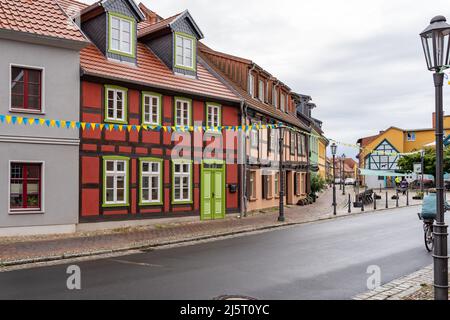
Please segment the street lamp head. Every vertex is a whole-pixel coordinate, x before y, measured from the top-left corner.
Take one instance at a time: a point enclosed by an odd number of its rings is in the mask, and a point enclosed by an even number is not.
[[[431,20],[430,24],[420,35],[428,69],[437,72],[444,66],[449,65],[450,39],[450,25],[446,23],[446,18],[440,15],[435,17]]]
[[[342,158],[345,159],[346,157],[346,155],[344,154],[342,154]]]
[[[331,151],[333,156],[335,156],[337,151],[337,146],[334,142],[331,146]]]

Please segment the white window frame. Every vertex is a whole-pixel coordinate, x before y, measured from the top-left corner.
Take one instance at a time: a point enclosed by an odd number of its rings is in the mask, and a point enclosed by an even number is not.
[[[45,115],[45,93],[46,92],[45,87],[46,82],[45,79],[45,68],[40,66],[34,66],[14,63],[10,63],[9,68],[9,93],[8,91],[9,99],[9,112],[14,113],[25,113]],[[41,111],[35,111],[27,109],[16,108],[12,108],[12,86],[11,88],[12,80],[12,69],[13,67],[38,70],[41,71]]]
[[[281,96],[280,109],[283,111],[287,110],[286,109],[286,95],[283,93],[281,93],[281,94],[280,98]]]
[[[215,127],[221,126],[221,108],[219,105],[211,104],[207,104],[207,120],[206,118],[207,122],[206,124],[208,128],[209,126],[209,130],[211,130]],[[217,122],[214,122],[214,116],[217,115]],[[213,122],[210,122],[210,118],[211,120]]]
[[[161,123],[161,96],[156,94],[148,93],[143,93],[143,97],[142,102],[143,108],[142,113],[143,111],[143,124],[150,125],[160,125]],[[157,104],[156,106],[157,112],[156,116],[157,120],[155,123],[153,120],[153,107],[156,107],[152,104],[155,97],[157,100]],[[150,103],[151,104],[146,104],[146,98],[148,98]],[[147,115],[149,116],[149,121],[145,120]],[[147,113],[147,107],[149,108]]]
[[[158,204],[162,203],[162,197],[161,193],[162,187],[162,168],[163,162],[159,161],[146,160],[144,159],[140,161],[140,170],[141,174],[140,181],[140,199],[141,204],[145,205],[150,204]],[[152,199],[148,200],[143,198],[143,182],[144,178],[149,178],[149,185],[148,189],[149,193],[149,198],[151,198],[152,193],[152,189],[154,189],[152,182],[155,177],[158,179],[157,187],[158,197],[157,199]],[[145,173],[143,169],[144,164],[148,164],[150,171]],[[158,171],[152,171],[152,168],[155,163],[158,167]]]
[[[113,159],[104,159],[104,184],[103,188],[104,196],[104,205],[108,206],[111,205],[128,205],[128,196],[127,198],[128,190],[128,160],[124,159],[119,160]],[[123,201],[117,201],[117,181],[119,177],[124,177],[124,197]],[[110,175],[113,177],[113,201],[107,201],[107,179]],[[124,171],[117,171],[117,163],[123,162],[124,166]],[[113,171],[108,171],[107,166],[108,162],[113,162]]]
[[[253,74],[249,73],[249,80],[248,87],[249,85],[248,91],[252,98],[256,97],[255,96],[255,85],[254,79],[255,81],[255,76]]]
[[[133,55],[134,37],[133,32],[134,34],[134,24],[132,20],[123,18],[119,16],[110,14],[109,17],[110,18],[109,22],[109,50],[114,53],[114,52],[121,53],[128,55]],[[113,20],[117,20],[119,24],[119,30],[118,28],[119,35],[119,39],[115,39],[119,42],[119,47],[114,49],[113,34]],[[124,33],[124,25],[125,23],[129,24],[130,28],[129,35],[129,51],[123,49],[122,44],[126,42],[125,39],[122,38]]]
[[[173,203],[185,203],[192,202],[192,162],[182,161],[175,161],[172,163],[173,167],[173,184],[172,188],[173,196]],[[189,182],[187,183],[188,191],[188,198],[183,198],[183,190],[185,186],[182,179],[187,177]],[[180,188],[179,193],[180,197],[177,200],[175,190],[176,190],[176,186],[175,182],[176,178],[180,178]],[[184,165],[188,165],[188,170],[186,173],[183,169]],[[176,172],[176,168],[177,164],[181,170],[180,172]]]
[[[415,142],[416,140],[416,132],[407,132],[407,141],[410,142]]]
[[[45,161],[20,160],[9,160],[8,169],[8,191],[7,193],[8,213],[10,215],[37,214],[45,214]],[[12,209],[10,204],[11,182],[11,163],[36,164],[41,164],[41,195],[40,193],[41,199],[41,208],[38,210],[32,208],[30,209]]]
[[[183,68],[193,70],[197,69],[195,68],[196,58],[195,60],[196,49],[195,38],[190,36],[179,33],[174,33],[175,41],[175,47],[174,45],[175,55],[174,57],[175,61],[175,67]],[[191,46],[191,50],[190,65],[186,64],[186,60],[188,57],[186,53],[188,49],[185,46],[185,42],[190,42]],[[181,54],[182,62],[180,63],[178,57],[180,48],[182,50]],[[181,39],[181,45],[179,49],[179,42]]]
[[[180,98],[176,98],[175,101],[175,108],[174,112],[175,112],[174,116],[175,122],[175,126],[179,126],[182,127],[186,126],[190,126],[191,122],[191,115],[192,101],[190,100]],[[180,113],[181,117],[177,116],[178,105],[179,101],[181,103],[182,109]],[[185,118],[184,113],[184,107],[187,107],[187,118]],[[180,122],[180,123],[177,122],[181,121]]]
[[[105,102],[106,100],[105,113],[105,120],[108,121],[115,121],[126,122],[127,116],[126,117],[127,109],[127,91],[122,89],[111,87],[106,87],[106,95]],[[118,100],[117,99],[117,93],[120,93],[118,92],[122,93],[122,118],[118,118],[117,115],[118,108],[117,105]],[[114,117],[109,117],[109,92],[113,92],[114,93],[113,100],[113,109]]]
[[[264,82],[263,80],[259,80],[258,85],[258,99],[263,102],[264,102]]]
[[[278,108],[278,92],[276,86],[274,85],[272,93],[272,102],[274,107],[277,108]]]

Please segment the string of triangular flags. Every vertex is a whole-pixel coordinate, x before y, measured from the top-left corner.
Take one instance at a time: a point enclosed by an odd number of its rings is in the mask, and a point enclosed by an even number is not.
[[[142,130],[150,131],[179,132],[200,132],[213,131],[217,132],[226,131],[243,131],[267,129],[275,129],[281,126],[281,123],[271,124],[257,124],[242,126],[173,126],[151,125],[133,125],[121,124],[99,123],[86,122],[49,119],[17,116],[13,115],[0,115],[0,123],[3,123],[15,125],[34,125],[69,129],[92,130],[123,131],[136,131],[138,132]]]
[[[23,125],[32,125],[45,126],[55,128],[77,129],[84,130],[97,130],[138,132],[142,130],[149,131],[180,132],[209,132],[213,131],[217,132],[228,131],[245,131],[284,128],[292,131],[301,133],[312,137],[323,138],[323,136],[303,131],[293,127],[284,124],[280,122],[275,124],[262,124],[256,123],[251,125],[237,126],[181,126],[141,125],[114,124],[106,123],[97,123],[77,121],[58,120],[10,115],[0,115],[0,124]],[[329,141],[341,145],[357,149],[368,154],[373,154],[389,156],[401,156],[408,155],[420,152],[420,151],[409,153],[386,152],[375,150],[370,150],[366,148],[361,148],[359,145],[342,142],[333,139],[325,138]]]
[[[330,138],[326,138],[329,142],[335,143],[339,145],[344,146],[351,148],[357,149],[361,152],[363,152],[367,154],[371,154],[387,156],[405,156],[420,153],[420,151],[405,153],[392,152],[388,152],[371,149],[365,148],[367,147],[362,147],[356,144],[347,143],[335,140]],[[296,132],[301,132],[301,133],[312,137],[319,138],[324,138],[324,136],[318,135],[313,133],[305,132],[289,126],[285,125],[282,126],[282,127],[290,130]]]

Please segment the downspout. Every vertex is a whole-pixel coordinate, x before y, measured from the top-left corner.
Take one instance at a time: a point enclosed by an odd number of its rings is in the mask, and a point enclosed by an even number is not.
[[[247,138],[247,131],[245,130],[240,131],[244,133],[244,138],[243,163],[241,166],[241,180],[242,184],[241,193],[241,211],[240,218],[247,217],[247,206],[248,202],[247,193]],[[241,102],[241,125],[245,127],[248,116],[247,110],[247,106],[243,100]],[[248,73],[247,88],[248,92],[249,82],[251,72],[256,69],[256,65],[257,64],[253,63],[251,68]],[[242,213],[243,210],[243,215]]]
[[[241,130],[241,135],[244,131],[244,142],[243,146],[242,155],[243,162],[240,167],[241,169],[240,176],[241,174],[241,182],[242,186],[241,191],[241,207],[240,218],[247,216],[247,191],[246,193],[247,187],[246,185],[247,181],[247,138],[245,130]],[[247,114],[247,108],[243,99],[240,104],[241,112],[241,124],[243,128],[246,124]]]

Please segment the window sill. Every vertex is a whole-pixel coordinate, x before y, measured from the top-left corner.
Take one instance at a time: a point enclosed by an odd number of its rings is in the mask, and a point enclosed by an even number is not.
[[[249,200],[250,202],[254,202],[257,201],[257,198],[255,198],[251,197]]]
[[[33,114],[38,115],[45,115],[45,112],[34,110],[27,109],[11,108],[9,111],[9,112],[14,113]]]
[[[160,206],[164,205],[163,204],[162,202],[154,203],[141,203],[143,202],[139,203],[139,206],[142,207]]]
[[[40,210],[32,211],[34,210],[28,210],[30,211],[24,210],[10,210],[8,214],[11,215],[41,215],[45,213],[44,211]]]
[[[124,125],[128,125],[128,122],[125,120],[122,121],[122,120],[105,119],[104,119],[104,122],[108,124],[113,124]]]
[[[105,208],[125,208],[131,206],[127,203],[122,203],[120,204],[103,204],[102,207]]]
[[[174,205],[192,205],[193,203],[193,201],[191,200],[189,201],[172,201],[171,204]]]

